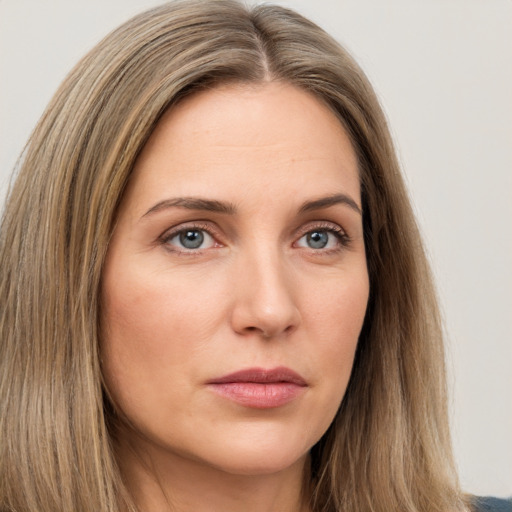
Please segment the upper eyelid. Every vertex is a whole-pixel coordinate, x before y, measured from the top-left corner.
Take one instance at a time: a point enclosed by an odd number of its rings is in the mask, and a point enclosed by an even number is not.
[[[342,234],[347,235],[347,231],[339,224],[335,222],[323,220],[321,221],[310,221],[299,227],[296,231],[297,236],[302,236],[316,229],[332,231]]]
[[[217,247],[223,247],[223,242],[219,241],[219,237],[214,233],[209,224],[207,226],[206,224],[192,221],[179,224],[164,231],[157,239],[158,245],[164,246],[166,250],[177,255],[181,255],[190,257],[199,256],[207,251],[209,251],[214,247],[210,247],[193,249],[181,248],[171,243],[171,240],[177,237],[180,233],[188,231],[205,231],[212,239]]]
[[[186,230],[192,230],[205,231],[211,236],[215,238],[218,236],[218,230],[212,228],[211,224],[207,223],[207,221],[192,221],[188,222],[184,222],[173,227],[166,229],[159,237],[160,240],[167,240]]]

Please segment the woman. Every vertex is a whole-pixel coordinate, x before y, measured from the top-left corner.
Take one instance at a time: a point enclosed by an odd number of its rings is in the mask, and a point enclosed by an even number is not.
[[[1,243],[1,395],[0,510],[77,511],[158,510],[445,511],[468,510],[469,504],[458,488],[447,427],[442,339],[436,303],[427,265],[382,112],[367,79],[346,52],[315,25],[289,10],[268,6],[248,10],[232,1],[186,1],[163,6],[134,18],[105,39],[79,63],[59,89],[31,138],[4,214]]]

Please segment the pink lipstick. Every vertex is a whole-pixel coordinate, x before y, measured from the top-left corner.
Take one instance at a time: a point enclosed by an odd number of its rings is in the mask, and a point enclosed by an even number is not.
[[[243,406],[253,408],[263,409],[280,407],[294,400],[306,389],[307,383],[299,374],[285,367],[278,367],[273,369],[252,368],[235,372],[212,380],[207,383],[214,392]]]

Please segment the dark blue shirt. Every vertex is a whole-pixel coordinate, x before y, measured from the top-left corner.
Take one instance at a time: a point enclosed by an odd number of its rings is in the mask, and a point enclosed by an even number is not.
[[[472,503],[475,512],[512,512],[512,499],[502,499],[491,497],[475,497]]]

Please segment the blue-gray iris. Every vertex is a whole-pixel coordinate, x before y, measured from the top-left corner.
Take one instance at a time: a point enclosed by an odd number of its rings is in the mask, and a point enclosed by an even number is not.
[[[201,231],[197,230],[186,231],[181,233],[179,237],[181,243],[185,248],[190,249],[195,249],[199,248],[202,244],[204,240],[204,235]]]
[[[310,247],[315,249],[319,249],[323,248],[327,245],[328,241],[328,233],[320,231],[315,231],[307,234],[307,242]]]

